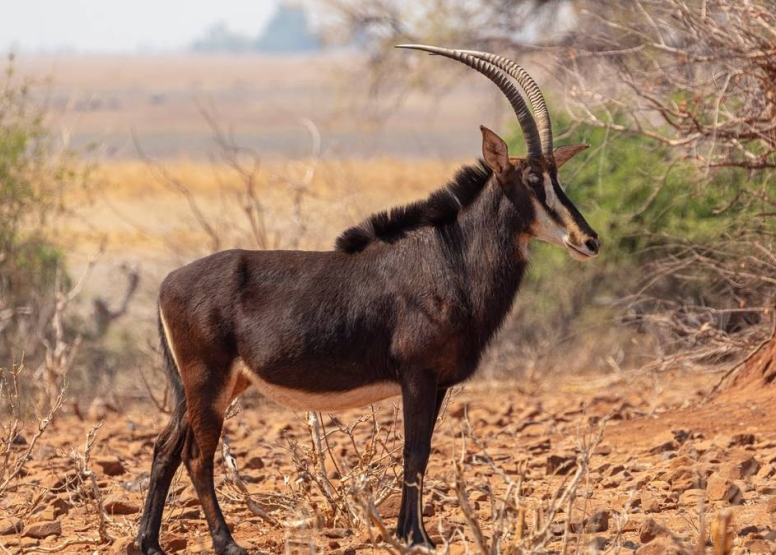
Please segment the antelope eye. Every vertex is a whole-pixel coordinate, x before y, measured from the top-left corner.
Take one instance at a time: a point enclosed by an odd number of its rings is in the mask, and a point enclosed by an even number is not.
[[[542,203],[546,203],[546,192],[543,185],[543,180],[542,176],[535,173],[530,173],[527,178],[527,181],[531,189],[536,196]]]

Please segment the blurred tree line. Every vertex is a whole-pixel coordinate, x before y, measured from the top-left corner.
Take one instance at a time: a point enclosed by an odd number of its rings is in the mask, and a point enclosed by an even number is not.
[[[191,45],[192,50],[198,52],[227,52],[232,53],[253,51],[267,53],[286,53],[315,51],[320,49],[320,42],[310,29],[307,13],[304,7],[282,2],[262,32],[255,38],[245,36],[230,30],[223,22],[217,23],[210,28],[203,37],[196,39]]]

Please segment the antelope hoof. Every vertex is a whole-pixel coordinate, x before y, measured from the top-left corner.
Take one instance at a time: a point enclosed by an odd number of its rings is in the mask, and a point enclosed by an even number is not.
[[[408,546],[418,550],[430,553],[434,553],[436,547],[433,541],[430,540],[427,533],[421,532],[420,530],[416,530],[402,533],[397,528],[396,535],[400,541],[405,542]]]
[[[166,555],[162,549],[160,545],[156,544],[156,545],[147,546],[140,544],[140,552],[144,555]]]

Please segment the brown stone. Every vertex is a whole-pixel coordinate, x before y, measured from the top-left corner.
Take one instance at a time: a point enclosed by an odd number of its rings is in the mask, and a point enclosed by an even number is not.
[[[769,498],[767,505],[767,511],[770,513],[776,513],[776,496]]]
[[[245,469],[257,470],[264,469],[265,465],[261,457],[257,456],[250,457],[245,463]]]
[[[773,477],[776,472],[776,467],[772,464],[765,464],[767,465],[762,465],[758,472],[756,476],[760,479],[767,479]]]
[[[115,515],[125,515],[138,513],[140,511],[140,507],[128,501],[120,495],[112,495],[105,498],[103,502],[103,507],[108,514]]]
[[[732,504],[740,504],[742,501],[742,493],[740,488],[730,480],[715,473],[708,478],[706,491],[710,501],[725,501]]]
[[[188,543],[187,538],[178,536],[170,536],[162,541],[165,551],[170,552],[175,552],[182,551],[186,549]]]
[[[672,451],[676,451],[678,447],[678,443],[674,438],[673,434],[667,432],[661,435],[656,445],[649,449],[649,453],[654,454],[659,454]]]
[[[24,525],[21,519],[14,517],[9,517],[0,519],[0,536],[12,534],[17,534],[21,532],[24,527]]]
[[[650,543],[657,537],[669,535],[669,533],[666,528],[659,524],[651,518],[648,518],[643,521],[639,530],[639,539],[641,543],[646,544]]]
[[[383,501],[378,508],[380,515],[384,518],[397,518],[400,512],[401,498],[400,494],[392,494]]]
[[[576,456],[572,454],[564,455],[553,454],[547,457],[546,466],[546,473],[549,475],[567,475],[575,468],[576,462]]]
[[[662,538],[641,547],[635,551],[635,555],[680,555],[682,552],[674,543],[666,539]]]
[[[642,509],[645,513],[650,512],[660,512],[660,497],[654,493],[649,491],[645,491],[640,494],[641,505]]]
[[[50,502],[50,506],[53,510],[53,519],[56,519],[68,513],[72,506],[67,498],[58,496]]]
[[[594,513],[588,520],[584,530],[590,533],[594,533],[607,531],[609,527],[609,520],[610,516],[609,511],[603,510]]]
[[[110,554],[113,555],[142,555],[140,550],[135,542],[135,538],[119,538],[113,545]]]
[[[127,472],[120,460],[116,457],[101,457],[94,459],[95,464],[101,468],[103,474],[107,476],[118,476]]]
[[[62,532],[60,521],[43,521],[29,525],[24,532],[24,536],[39,539],[45,538],[49,536],[60,536]]]
[[[638,519],[639,518],[633,516],[629,516],[621,528],[621,532],[625,533],[630,532],[635,532],[640,529],[642,524],[642,520]]]
[[[742,547],[747,550],[748,553],[773,553],[773,548],[768,542],[763,539],[751,538],[753,539],[748,539],[743,542]]]
[[[179,499],[178,504],[183,507],[196,507],[201,505],[199,499],[195,493],[191,492],[186,492],[181,495]]]
[[[737,465],[740,473],[740,478],[747,478],[756,475],[759,471],[761,467],[760,462],[756,460],[753,456],[749,456],[738,461]]]
[[[678,502],[680,506],[691,507],[696,506],[700,503],[704,501],[706,496],[705,490],[696,488],[691,488],[684,491],[680,496]]]
[[[752,445],[756,442],[756,438],[754,434],[748,433],[742,433],[733,435],[728,444],[729,447],[738,446],[743,446]]]

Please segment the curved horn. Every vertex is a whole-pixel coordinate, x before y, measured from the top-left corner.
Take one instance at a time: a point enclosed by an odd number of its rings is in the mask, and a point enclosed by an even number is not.
[[[553,153],[553,144],[551,123],[545,100],[536,82],[523,68],[511,60],[498,55],[484,52],[464,50],[461,52],[488,62],[507,72],[512,77],[516,79],[520,85],[526,92],[538,123],[538,127],[544,154],[550,157]]]
[[[402,44],[395,47],[400,48],[420,50],[439,55],[461,62],[481,73],[493,81],[506,96],[513,108],[520,124],[527,146],[527,155],[531,158],[537,158],[541,156],[542,150],[542,144],[536,124],[519,91],[506,75],[493,64],[483,58],[462,51],[445,49],[426,45]]]

